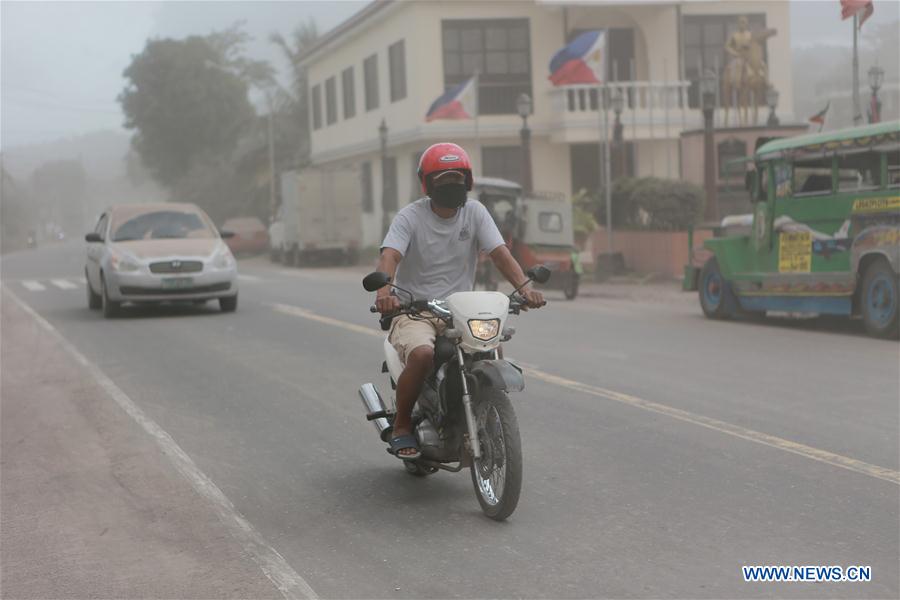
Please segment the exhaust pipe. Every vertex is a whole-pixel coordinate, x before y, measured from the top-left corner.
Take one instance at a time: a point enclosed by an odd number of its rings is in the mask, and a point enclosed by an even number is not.
[[[359,389],[359,395],[368,414],[385,411],[386,407],[378,391],[372,383],[365,383]],[[386,418],[382,417],[372,421],[382,441],[387,442],[392,427]]]

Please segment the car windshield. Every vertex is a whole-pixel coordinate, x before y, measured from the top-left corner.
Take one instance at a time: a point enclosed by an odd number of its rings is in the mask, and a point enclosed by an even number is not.
[[[116,227],[113,236],[113,241],[117,242],[152,239],[209,239],[215,237],[214,233],[211,229],[198,214],[175,211],[157,211],[139,215],[131,218]]]

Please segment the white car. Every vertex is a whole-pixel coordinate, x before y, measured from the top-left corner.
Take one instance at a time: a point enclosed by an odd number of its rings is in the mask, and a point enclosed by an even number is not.
[[[94,230],[85,236],[88,245],[85,271],[89,308],[102,309],[105,317],[115,316],[124,302],[142,303],[170,301],[193,301],[199,303],[218,298],[222,312],[236,311],[238,296],[236,260],[222,238],[230,237],[228,232],[219,232],[205,213],[194,204],[155,203],[114,205],[101,215]]]

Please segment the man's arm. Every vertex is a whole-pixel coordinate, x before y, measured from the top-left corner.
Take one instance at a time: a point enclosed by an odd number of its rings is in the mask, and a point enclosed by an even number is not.
[[[393,283],[397,268],[402,258],[402,254],[394,248],[384,247],[381,252],[376,271],[387,273]],[[391,286],[385,286],[376,292],[376,306],[381,314],[388,314],[399,309],[400,305],[400,301],[397,297],[390,294]]]
[[[528,279],[516,260],[512,255],[506,245],[500,245],[492,251],[489,255],[496,267],[511,284],[516,289]],[[519,293],[523,295],[529,306],[535,308],[542,306],[544,302],[543,296],[540,292],[533,289],[530,283],[522,288]]]

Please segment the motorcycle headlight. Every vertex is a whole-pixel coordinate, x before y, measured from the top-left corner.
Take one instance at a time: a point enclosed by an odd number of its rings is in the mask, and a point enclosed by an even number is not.
[[[489,320],[471,320],[467,322],[471,333],[475,338],[483,341],[487,341],[497,336],[500,328],[500,319],[493,319]]]

